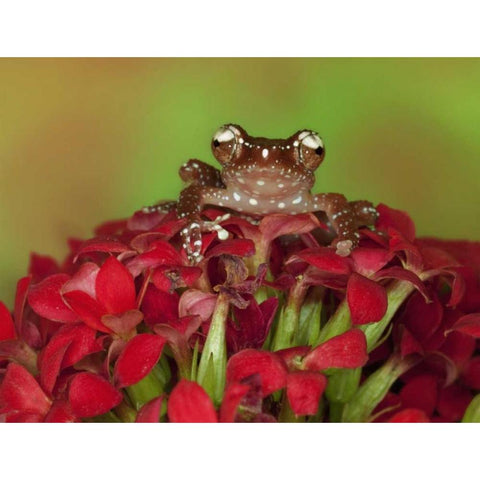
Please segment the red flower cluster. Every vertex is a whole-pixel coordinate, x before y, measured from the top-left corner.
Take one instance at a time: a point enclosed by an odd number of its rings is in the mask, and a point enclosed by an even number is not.
[[[71,253],[61,266],[51,258],[32,254],[29,275],[19,280],[13,314],[0,302],[0,419],[7,422],[128,421],[153,422],[394,421],[480,421],[480,359],[480,244],[415,238],[415,227],[407,214],[379,204],[376,228],[360,230],[360,246],[348,257],[340,257],[328,245],[328,230],[315,215],[268,215],[255,224],[232,213],[216,231],[203,234],[202,260],[193,267],[187,260],[179,234],[186,223],[172,214],[138,212],[128,220],[107,223],[97,228],[95,237],[87,241],[71,240]],[[225,214],[224,210],[208,209],[202,213],[209,221]]]

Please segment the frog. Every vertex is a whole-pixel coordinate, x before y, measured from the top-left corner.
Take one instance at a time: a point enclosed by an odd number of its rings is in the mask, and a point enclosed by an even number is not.
[[[285,139],[273,139],[251,136],[239,124],[223,124],[216,130],[210,143],[213,155],[220,165],[220,169],[196,159],[190,159],[179,168],[179,176],[186,184],[177,201],[144,208],[144,212],[161,211],[175,207],[178,219],[186,219],[186,226],[182,229],[183,246],[192,264],[201,260],[202,231],[216,230],[220,239],[226,239],[229,235],[219,224],[228,217],[228,213],[213,221],[202,220],[201,213],[204,206],[209,205],[223,208],[251,218],[280,213],[299,214],[323,212],[335,236],[331,244],[339,256],[348,256],[358,245],[360,237],[358,231],[361,226],[373,226],[379,214],[372,203],[364,200],[349,202],[344,195],[337,193],[325,193],[313,194],[311,190],[315,183],[315,172],[324,160],[326,151],[323,139],[314,130],[302,129]]]

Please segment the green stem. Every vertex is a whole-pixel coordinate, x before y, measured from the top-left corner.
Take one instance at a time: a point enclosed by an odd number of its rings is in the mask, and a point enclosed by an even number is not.
[[[290,290],[286,306],[281,313],[275,332],[272,346],[272,350],[275,351],[291,347],[296,346],[296,338],[299,324],[300,310],[308,288],[303,284],[303,278],[300,277],[295,285]]]
[[[325,392],[326,396],[330,402],[343,404],[349,402],[357,391],[360,381],[362,369],[360,368],[356,368],[354,369],[340,369],[328,377],[328,384]]]
[[[342,417],[343,413],[344,405],[343,403],[331,402],[329,404],[329,422],[332,423],[338,423],[342,421]]]
[[[123,401],[121,404],[116,407],[115,407],[114,411],[117,417],[124,423],[134,423],[136,419],[137,414],[136,410],[129,406]]]
[[[198,369],[197,377],[197,381],[205,390],[210,396],[215,404],[220,405],[222,398],[225,384],[226,368],[226,357],[227,357],[225,336],[226,328],[226,322],[229,310],[229,303],[228,298],[224,293],[219,293],[206,341],[202,353]]]
[[[372,412],[384,397],[390,388],[397,379],[410,368],[414,365],[414,362],[406,359],[400,361],[397,356],[393,356],[377,370],[369,376],[359,388],[349,403],[345,405],[342,418],[342,422],[367,422]]]
[[[462,419],[462,423],[480,423],[480,394],[477,394],[472,400],[466,410]]]
[[[316,286],[309,289],[309,291],[302,305],[300,312],[297,339],[297,345],[303,345],[316,346],[320,334],[321,324],[321,320],[325,290],[323,287]]]
[[[140,409],[144,404],[163,393],[166,385],[170,379],[170,370],[165,356],[162,356],[160,361],[152,370],[149,374],[137,383],[126,388],[127,394],[136,410]]]
[[[351,322],[350,311],[346,299],[340,303],[335,312],[330,318],[321,330],[317,341],[315,346],[317,346],[336,336],[346,332],[351,326]]]
[[[367,348],[369,352],[373,350],[398,309],[414,289],[413,284],[407,281],[403,281],[395,280],[386,288],[388,304],[387,310],[383,318],[378,322],[359,327],[364,331],[367,341]],[[318,344],[322,343],[336,336],[346,332],[351,326],[351,320],[350,311],[346,299],[340,303],[335,312],[322,329],[320,333]]]
[[[399,308],[414,289],[415,288],[412,283],[405,281],[395,281],[388,286],[387,291],[388,305],[387,310],[383,318],[378,322],[369,324],[361,327],[365,334],[367,342],[367,349],[369,353],[374,349],[386,329],[389,325],[391,320]]]
[[[296,423],[304,421],[304,416],[296,416],[293,411],[288,400],[285,391],[282,396],[282,404],[279,416],[278,421],[282,423]]]

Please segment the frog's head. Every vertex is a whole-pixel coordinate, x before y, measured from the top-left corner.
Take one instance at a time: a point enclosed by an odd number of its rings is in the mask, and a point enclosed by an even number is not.
[[[234,185],[249,193],[270,195],[277,197],[293,194],[299,189],[303,190],[310,189],[315,181],[313,173],[323,161],[325,154],[325,148],[322,140],[313,130],[301,130],[286,139],[271,139],[249,136],[242,127],[232,124],[228,124],[219,128],[214,135],[211,144],[214,156],[223,166],[222,177],[227,186]]]

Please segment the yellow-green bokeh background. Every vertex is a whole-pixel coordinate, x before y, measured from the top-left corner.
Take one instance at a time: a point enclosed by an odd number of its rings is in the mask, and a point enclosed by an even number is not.
[[[480,167],[480,61],[476,59],[2,59],[0,65],[0,297],[11,306],[16,280],[25,273],[31,250],[61,258],[66,252],[66,237],[88,237],[95,225],[105,220],[127,216],[140,207],[163,198],[175,198],[182,184],[176,174],[179,165],[193,156],[214,164],[209,148],[211,134],[222,122],[238,122],[253,135],[284,137],[301,128],[317,129],[326,142],[327,156],[317,175],[316,191],[338,191],[353,199],[369,199],[409,211],[416,223],[419,234],[480,240],[480,203],[478,199]]]

